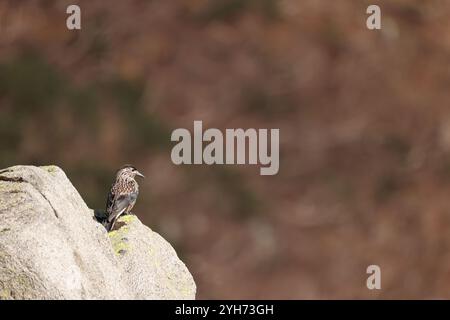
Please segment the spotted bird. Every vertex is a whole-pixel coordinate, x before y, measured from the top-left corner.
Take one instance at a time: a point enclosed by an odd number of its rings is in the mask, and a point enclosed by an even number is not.
[[[135,177],[137,176],[145,178],[136,168],[130,165],[126,165],[116,172],[116,179],[111,188],[107,198],[106,209],[106,213],[107,217],[104,222],[105,227],[109,231],[113,230],[116,220],[123,214],[129,214],[134,206],[136,202],[139,192],[139,187]]]

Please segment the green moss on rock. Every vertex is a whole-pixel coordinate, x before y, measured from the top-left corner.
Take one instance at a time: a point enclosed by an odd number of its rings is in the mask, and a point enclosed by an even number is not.
[[[58,167],[54,165],[50,165],[48,166],[41,166],[40,168],[50,173],[54,173],[57,172],[58,168]]]
[[[134,215],[124,215],[126,216],[122,216],[117,220],[120,222],[124,222],[122,223],[128,224],[134,221],[135,219],[136,221],[136,216]]]
[[[129,229],[127,225],[133,222],[137,218],[132,215],[127,215],[119,218],[116,224],[121,223],[125,224],[117,230],[112,231],[108,233],[113,248],[116,255],[121,255],[130,250],[130,245],[127,243],[126,239]]]

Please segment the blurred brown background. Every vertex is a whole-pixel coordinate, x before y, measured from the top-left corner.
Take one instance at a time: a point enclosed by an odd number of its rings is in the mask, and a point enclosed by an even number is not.
[[[102,208],[116,169],[127,162],[135,165],[148,177],[141,185],[141,197],[134,211],[148,225],[172,243],[193,274],[198,286],[198,298],[450,298],[450,1],[272,0],[242,0],[18,1],[0,1],[0,168],[18,164],[55,164],[63,168],[91,208]],[[177,127],[192,129],[193,120],[203,120],[204,127],[231,128],[280,128],[280,173],[275,176],[259,176],[259,166],[173,166],[170,157],[170,133]],[[366,30],[366,7],[378,3],[382,9],[382,31]],[[366,267],[377,263],[382,269],[382,291],[366,289]],[[82,31],[66,30],[67,5],[79,4],[82,11]]]

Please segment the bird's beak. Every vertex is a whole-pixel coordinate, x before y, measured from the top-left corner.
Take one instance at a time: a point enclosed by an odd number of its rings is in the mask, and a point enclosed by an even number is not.
[[[138,171],[137,170],[136,175],[140,177],[145,178],[145,176],[141,173]]]

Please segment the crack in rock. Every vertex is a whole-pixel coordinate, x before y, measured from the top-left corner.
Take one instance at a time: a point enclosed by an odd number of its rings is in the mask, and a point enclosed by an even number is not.
[[[53,206],[52,204],[46,196],[31,183],[30,182],[25,180],[21,177],[10,177],[0,176],[0,181],[10,182],[27,183],[31,185],[48,203],[52,209],[54,214],[57,217],[55,218],[59,218],[59,216],[56,210]],[[20,193],[20,191],[15,191],[17,192],[9,192],[12,193]],[[6,172],[4,171],[0,172],[2,173]]]

